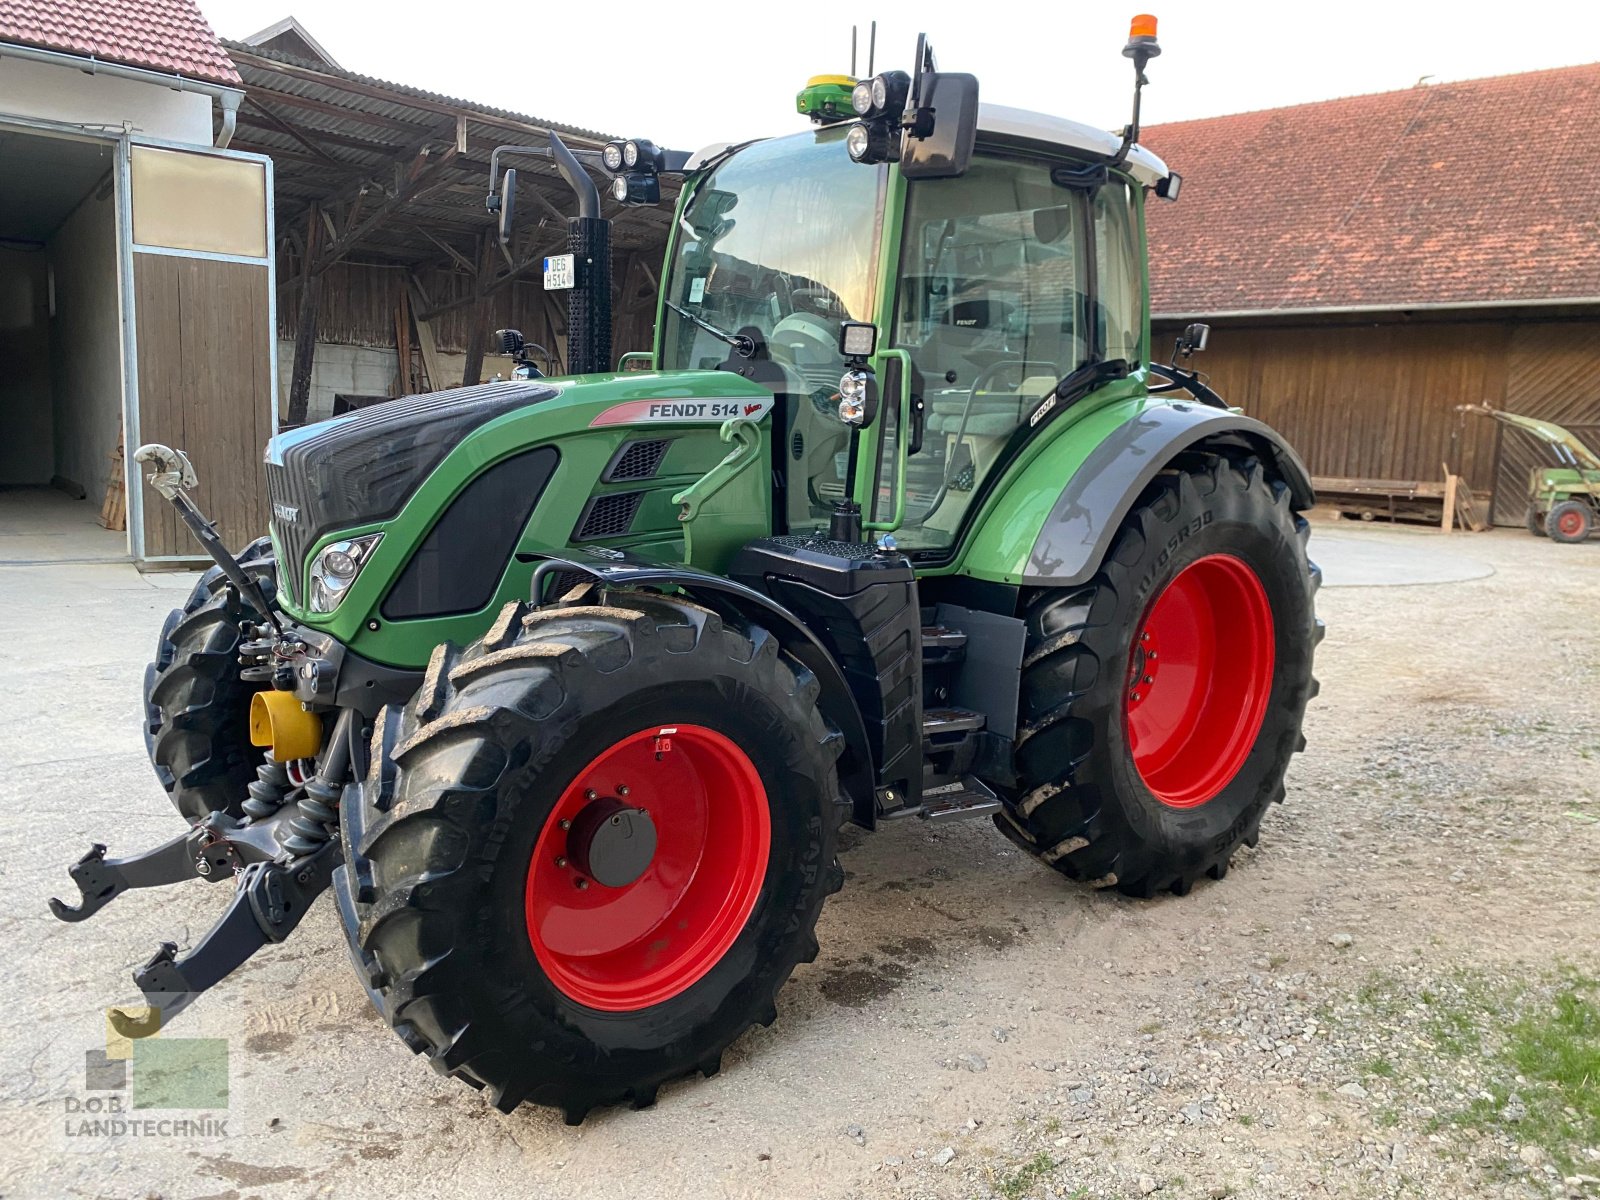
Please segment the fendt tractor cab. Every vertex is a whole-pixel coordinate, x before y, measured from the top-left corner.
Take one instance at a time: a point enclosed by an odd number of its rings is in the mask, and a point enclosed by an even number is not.
[[[1134,120],[1120,136],[1047,115],[979,105],[976,78],[941,71],[923,40],[908,72],[814,79],[797,98],[809,126],[783,136],[680,155],[638,140],[575,153],[559,142],[497,151],[490,191],[508,257],[522,259],[513,158],[548,154],[578,198],[567,255],[546,263],[546,288],[568,288],[567,375],[543,376],[541,353],[506,332],[517,378],[392,401],[277,435],[266,448],[271,534],[233,557],[186,496],[195,474],[180,451],[147,445],[135,455],[217,562],[163,626],[146,680],[148,747],[160,782],[189,826],[161,848],[119,860],[98,846],[69,869],[82,898],[56,915],[81,921],[124,891],[192,878],[233,884],[217,925],[184,954],[167,942],[134,977],[148,1004],[114,1016],[124,1034],[144,1037],[297,923],[329,883],[369,1000],[411,1048],[509,1110],[524,1100],[561,1108],[573,1122],[597,1104],[650,1104],[662,1083],[696,1069],[709,1075],[745,1028],[774,1021],[776,995],[797,964],[814,959],[820,905],[841,886],[838,828],[986,816],[1023,851],[1071,879],[1144,897],[1222,877],[1282,789],[1311,695],[1317,571],[1306,558],[1308,475],[1277,433],[1222,403],[1191,370],[1151,365],[1143,212],[1149,196],[1176,199],[1180,179],[1138,144],[1138,89],[1157,47],[1154,18],[1137,17],[1126,53],[1136,69]],[[667,174],[682,176],[650,351],[611,358],[609,233],[596,178],[623,204],[656,203]],[[1178,342],[1181,360],[1205,341],[1196,326]]]

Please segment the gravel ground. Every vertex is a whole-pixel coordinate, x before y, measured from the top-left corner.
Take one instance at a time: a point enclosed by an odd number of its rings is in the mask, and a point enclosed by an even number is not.
[[[325,903],[287,944],[261,954],[162,1036],[226,1038],[231,1074],[225,1129],[122,1139],[73,1134],[74,1106],[121,1093],[85,1091],[84,1052],[104,1048],[102,1006],[126,999],[127,973],[164,937],[190,941],[217,913],[223,896],[196,883],[162,894],[129,895],[85,926],[59,925],[42,907],[92,835],[125,852],[174,832],[139,744],[137,684],[150,641],[183,578],[140,578],[124,567],[61,566],[0,571],[8,721],[0,733],[0,926],[6,933],[0,997],[14,1016],[0,1045],[0,1196],[292,1197],[397,1194],[446,1197],[494,1187],[533,1197],[1299,1197],[1600,1196],[1600,1136],[1515,1059],[1517,1031],[1597,972],[1600,724],[1600,546],[1566,548],[1510,531],[1457,539],[1340,526],[1338,536],[1390,547],[1464,552],[1494,574],[1448,585],[1327,588],[1319,601],[1330,632],[1318,656],[1323,691],[1308,720],[1309,748],[1291,771],[1288,799],[1224,881],[1144,904],[1076,888],[1029,862],[984,823],[931,828],[913,822],[847,838],[847,886],[822,917],[822,956],[782,993],[779,1023],[740,1040],[717,1078],[670,1086],[654,1110],[601,1112],[575,1130],[541,1109],[501,1116],[459,1085],[431,1074],[368,1011]]]

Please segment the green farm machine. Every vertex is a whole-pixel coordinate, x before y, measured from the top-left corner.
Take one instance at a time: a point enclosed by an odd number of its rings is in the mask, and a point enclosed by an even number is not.
[[[225,914],[184,954],[169,941],[133,976],[147,1003],[112,1016],[125,1035],[147,1036],[264,947],[287,938],[322,891],[330,890],[369,1000],[407,1045],[508,1111],[524,1101],[560,1108],[573,1123],[596,1105],[651,1103],[664,1081],[717,1069],[724,1049],[751,1025],[775,1020],[777,993],[797,965],[816,958],[818,912],[845,879],[836,854],[839,827],[987,817],[1024,852],[1067,878],[1145,898],[1223,876],[1283,790],[1310,697],[1319,573],[1305,553],[1313,491],[1301,461],[1273,430],[1226,405],[1185,364],[1206,330],[1187,330],[1169,367],[1151,363],[1144,222],[1147,198],[1177,199],[1180,178],[1137,143],[1139,87],[1157,47],[1154,19],[1137,18],[1125,53],[1135,65],[1133,120],[1119,136],[1055,117],[979,104],[975,77],[942,71],[922,38],[909,71],[811,80],[797,102],[809,125],[787,135],[685,155],[633,140],[575,154],[560,143],[496,151],[489,195],[505,245],[515,229],[516,156],[548,154],[576,195],[567,255],[546,262],[546,287],[568,289],[568,376],[543,378],[514,330],[502,342],[519,356],[513,379],[395,400],[276,435],[266,449],[271,534],[232,555],[188,498],[194,470],[179,450],[147,445],[136,456],[216,562],[162,628],[146,679],[147,740],[157,776],[187,825],[162,847],[119,859],[98,845],[69,869],[81,898],[52,908],[79,922],[125,891],[195,878],[232,885]],[[651,350],[612,359],[609,239],[596,178],[623,204],[657,203],[667,174],[682,176]]]
[[[1572,545],[1586,541],[1600,526],[1600,455],[1573,432],[1555,423],[1481,405],[1458,405],[1458,411],[1485,415],[1526,434],[1547,446],[1559,465],[1536,467],[1530,472],[1526,523],[1529,533]]]

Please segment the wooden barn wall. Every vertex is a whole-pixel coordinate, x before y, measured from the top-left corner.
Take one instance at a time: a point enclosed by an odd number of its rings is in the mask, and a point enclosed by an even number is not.
[[[144,253],[134,255],[133,284],[137,328],[139,439],[184,448],[199,469],[194,500],[216,523],[224,544],[240,548],[259,535],[266,521],[267,499],[261,450],[272,433],[267,266]],[[148,490],[143,497],[145,557],[196,557],[197,545],[170,505]]]
[[[1249,327],[1217,324],[1208,349],[1193,360],[1225,399],[1280,430],[1301,454],[1314,476],[1440,482],[1445,461],[1476,489],[1495,492],[1494,520],[1502,524],[1522,524],[1528,467],[1543,459],[1525,438],[1486,418],[1454,411],[1460,403],[1483,403],[1550,419],[1600,436],[1600,391],[1584,383],[1600,369],[1600,318],[1542,321],[1481,320],[1439,323]],[[1157,358],[1167,353],[1176,327],[1157,322],[1153,337]]]
[[[318,342],[391,348],[396,345],[396,314],[406,290],[409,272],[404,266],[344,261],[328,269],[319,279]],[[536,271],[492,294],[488,329],[517,328],[529,339],[561,354],[564,343],[566,302],[563,292],[547,296]],[[649,274],[659,269],[659,252],[652,251],[648,256],[618,256],[614,264],[614,354],[651,348],[655,314],[655,287]],[[431,322],[439,351],[447,353],[464,353],[475,307],[469,303],[439,315]],[[473,279],[464,272],[434,269],[418,272],[418,280],[429,301],[438,306],[471,293]],[[293,339],[298,322],[299,288],[281,287],[277,326],[281,338]],[[296,280],[301,269],[295,255],[279,254],[279,281]],[[493,374],[495,359],[485,358],[485,375]]]

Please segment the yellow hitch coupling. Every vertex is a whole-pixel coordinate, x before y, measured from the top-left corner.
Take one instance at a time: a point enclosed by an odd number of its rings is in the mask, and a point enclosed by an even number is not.
[[[321,718],[305,710],[301,702],[291,692],[269,689],[255,694],[251,703],[249,719],[251,744],[260,747],[268,747],[273,760],[279,762],[315,757],[321,748],[323,731]]]

